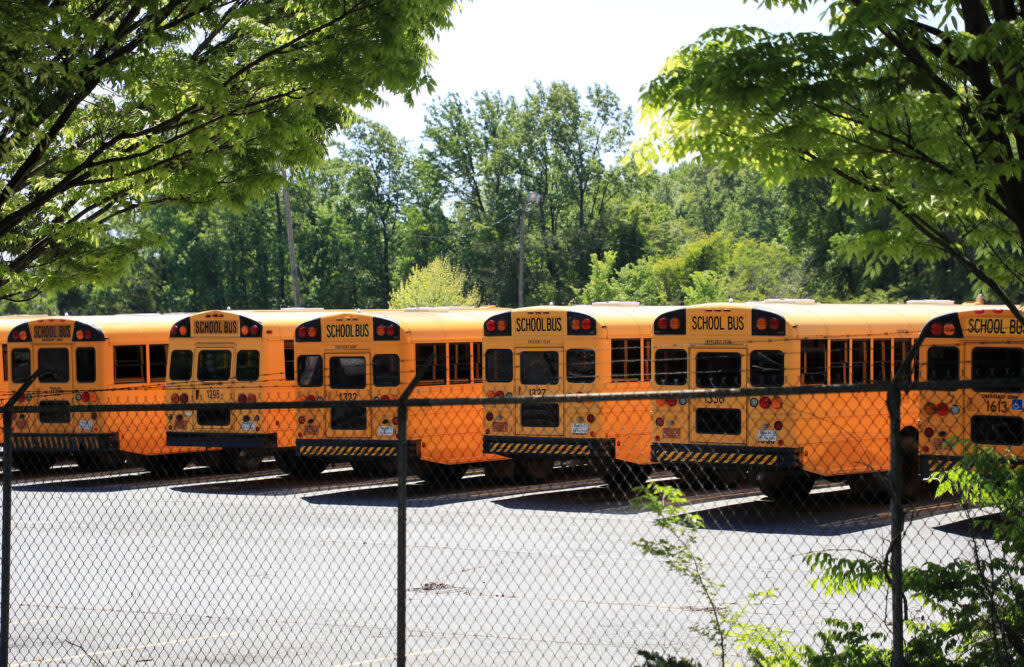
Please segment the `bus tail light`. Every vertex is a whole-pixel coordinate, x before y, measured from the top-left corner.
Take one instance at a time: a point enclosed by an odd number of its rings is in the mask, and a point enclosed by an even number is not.
[[[306,401],[315,401],[316,399],[312,394],[308,395],[303,399]]]
[[[300,424],[304,424],[306,421],[306,417],[304,416],[299,416],[298,419],[298,423]]]
[[[949,413],[952,415],[958,415],[960,412],[960,407],[956,405],[952,405],[949,409]]]
[[[568,335],[592,335],[596,334],[596,320],[590,316],[579,313],[571,312],[567,312]]]
[[[492,421],[494,417],[493,413],[488,411],[485,415],[485,420],[488,421]]]
[[[673,398],[670,398],[665,400],[665,404],[670,407],[672,407],[676,405],[677,404],[677,400]]]
[[[780,409],[782,406],[782,401],[780,397],[776,397],[771,400],[771,409]]]
[[[775,430],[777,431],[782,429],[784,424],[780,421],[776,421],[773,425]]]
[[[491,317],[484,322],[484,336],[511,336],[511,312],[506,312]]]
[[[255,395],[253,394],[248,394],[248,402],[251,403],[255,403],[257,399]]]
[[[932,437],[934,434],[934,429],[930,427],[928,427],[924,429],[924,435],[927,437]]]
[[[171,327],[170,332],[170,337],[174,338],[181,337],[189,337],[189,320],[187,319],[181,320]]]
[[[395,417],[392,419],[392,423],[396,425],[398,424],[398,419],[399,418]]]
[[[246,403],[247,401],[247,396],[244,394],[239,394],[236,400],[240,403]]]
[[[771,405],[771,399],[768,397],[761,397],[758,402],[760,408],[764,409],[768,409]]]
[[[184,404],[189,402],[189,398],[187,393],[183,392],[182,392],[179,397],[180,401],[179,402]]]
[[[393,322],[383,318],[373,317],[373,331],[375,340],[400,340],[401,334],[401,329]]]
[[[172,393],[170,396],[170,403],[175,404],[179,403],[179,397],[177,393]]]
[[[593,423],[595,420],[595,416],[592,414],[587,414],[586,419],[587,423]]]
[[[664,424],[664,419],[660,417],[656,418],[655,422],[658,427],[662,427]]]
[[[939,402],[935,407],[935,411],[938,415],[943,416],[949,414],[949,406],[943,402]]]
[[[935,414],[936,410],[936,405],[930,402],[926,402],[924,406],[924,413],[927,415],[931,415]]]

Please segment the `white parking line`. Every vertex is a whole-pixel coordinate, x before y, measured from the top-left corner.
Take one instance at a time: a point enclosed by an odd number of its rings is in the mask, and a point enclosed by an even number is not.
[[[16,663],[11,663],[11,667],[26,667],[34,665],[61,662],[81,658],[87,658],[91,659],[99,655],[149,648],[178,644],[195,641],[199,641],[242,634],[240,630],[239,632],[235,632],[176,640],[171,641],[96,651],[50,659],[40,659]]]
[[[391,656],[354,662],[342,663],[332,667],[354,667],[360,665],[364,665],[385,662],[396,662],[397,656],[393,655],[389,655]],[[412,653],[407,653],[405,657],[410,657],[419,656],[451,650],[454,646],[440,648]]]

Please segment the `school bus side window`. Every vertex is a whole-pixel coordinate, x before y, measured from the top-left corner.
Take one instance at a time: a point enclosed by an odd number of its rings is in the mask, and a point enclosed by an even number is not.
[[[114,351],[114,375],[115,381],[128,382],[134,381],[136,382],[145,381],[145,346],[115,346]]]
[[[927,381],[959,380],[959,349],[951,346],[935,346],[928,349],[927,362],[928,366],[927,375]]]
[[[399,356],[392,354],[380,354],[374,356],[372,361],[373,369],[373,386],[382,387],[397,386],[400,382],[400,373]]]
[[[870,341],[866,340],[855,340],[851,342],[851,374],[850,379],[851,383],[864,383],[869,381],[870,377]]]
[[[590,383],[594,382],[596,375],[596,358],[595,351],[590,349],[570,349],[566,351],[566,374],[568,382],[581,383]]]
[[[784,385],[784,352],[777,350],[757,350],[750,353],[750,385],[763,387]]]
[[[808,385],[819,384],[825,384],[827,379],[827,367],[826,362],[827,340],[821,339],[801,340],[801,372],[802,384]]]
[[[298,380],[298,385],[306,387],[322,386],[323,382],[323,363],[321,355],[300,355],[297,360]]]
[[[192,362],[193,354],[191,350],[176,350],[171,353],[170,366],[170,380],[175,381],[186,381],[191,379],[192,375]]]
[[[507,349],[489,349],[485,355],[485,371],[486,381],[495,383],[504,382],[511,382],[513,379],[513,355],[511,350]]]
[[[839,340],[832,340],[830,347],[830,384],[847,384],[847,341]]]
[[[237,352],[236,365],[236,379],[240,381],[256,381],[259,377],[259,351],[253,350],[241,350]]]
[[[62,382],[67,382],[70,376],[69,369],[69,354],[67,348],[41,348],[38,352],[38,363],[40,368],[44,369],[38,378],[39,382],[53,383]]]
[[[687,350],[671,349],[663,349],[655,352],[654,363],[654,371],[655,383],[659,385],[682,386],[687,385]]]
[[[641,339],[616,339],[611,341],[611,347],[612,381],[625,381],[640,380],[642,376],[642,352]]]
[[[483,360],[482,343],[476,341],[473,345],[473,382],[476,383],[482,382],[483,376]]]
[[[163,380],[166,375],[167,349],[168,345],[149,345],[149,359],[150,381]]]
[[[471,374],[470,343],[451,343],[449,346],[449,377],[451,383],[467,383],[471,381]]]
[[[331,357],[329,361],[329,379],[331,388],[357,389],[366,387],[366,362],[363,356],[357,357]]]
[[[909,353],[912,346],[912,341],[908,339],[894,339],[894,359],[893,357],[894,371],[898,370]],[[904,375],[904,378],[912,378],[915,382],[918,377],[918,368],[915,360],[910,360],[911,371],[911,375]]]
[[[88,383],[95,382],[96,376],[96,361],[95,348],[79,348],[75,350],[76,364],[76,381],[82,383]]]
[[[445,343],[416,345],[416,365],[417,371],[426,365],[420,384],[444,384],[446,380],[446,364]]]
[[[879,383],[890,381],[892,378],[892,343],[890,340],[875,340],[873,347],[873,367],[874,371],[873,376],[874,382]]]
[[[21,383],[27,381],[31,374],[31,355],[29,349],[22,348],[20,349],[15,349],[11,351],[11,380],[16,383]]]

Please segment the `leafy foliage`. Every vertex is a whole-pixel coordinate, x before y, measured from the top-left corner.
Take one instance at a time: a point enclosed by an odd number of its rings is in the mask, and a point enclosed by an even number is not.
[[[129,214],[156,202],[224,203],[238,207],[280,182],[282,168],[320,162],[330,134],[351,120],[351,106],[377,102],[380,89],[406,94],[433,83],[423,71],[431,56],[427,43],[450,22],[451,0],[369,0],[354,3],[337,0],[174,0],[159,2],[71,0],[59,3],[4,2],[0,27],[0,223],[0,291],[9,297],[40,290],[65,289],[83,280],[116,279],[141,247],[152,247],[151,239],[134,225]]]
[[[754,168],[775,184],[827,179],[833,200],[854,209],[881,213],[889,208],[897,215],[886,228],[862,229],[843,243],[845,257],[878,272],[885,263],[904,263],[912,258],[934,264],[953,257],[990,296],[994,295],[1014,309],[1024,274],[1024,164],[1019,153],[1024,135],[1024,21],[1019,3],[939,0],[887,1],[829,0],[829,33],[774,34],[744,26],[712,30],[671,57],[643,94],[643,109],[655,132],[638,149],[638,156],[679,160],[695,154],[728,170]],[[763,0],[763,6],[808,10],[805,0]]]
[[[445,258],[439,256],[424,267],[414,267],[410,275],[391,296],[388,308],[399,308],[433,306],[479,306],[481,302],[479,291],[474,287],[467,287],[468,280],[465,273],[453,265]]]

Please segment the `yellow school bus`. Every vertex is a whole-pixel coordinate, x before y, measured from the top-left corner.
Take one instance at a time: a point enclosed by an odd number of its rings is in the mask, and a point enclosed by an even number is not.
[[[885,389],[876,392],[785,396],[774,392],[776,388],[889,382],[909,352],[923,324],[949,308],[949,302],[913,302],[897,305],[819,304],[809,300],[769,300],[761,302],[706,304],[666,310],[653,320],[654,389],[755,389],[764,392],[755,396],[720,395],[693,399],[660,399],[653,402],[651,456],[654,461],[689,472],[737,471],[755,477],[763,493],[774,499],[805,497],[811,490],[815,477],[844,479],[859,491],[877,496],[881,473],[889,470],[890,436]],[[904,399],[901,420],[910,427],[916,422],[916,403]]]
[[[296,326],[320,309],[290,309],[279,311],[249,311],[211,310],[197,313],[174,323],[169,330],[169,369],[165,401],[179,406],[166,414],[165,442],[160,453],[164,455],[164,472],[176,472],[188,462],[190,452],[207,452],[208,456],[197,458],[218,470],[228,472],[252,470],[269,454],[294,455],[295,423],[293,410],[245,408],[246,403],[295,401],[294,366],[294,334]]]
[[[95,470],[119,466],[127,452],[144,452],[161,439],[161,416],[152,412],[70,411],[71,407],[85,408],[102,404],[162,403],[167,356],[167,328],[181,314],[138,314],[128,315],[35,318],[11,328],[4,351],[8,391],[16,391],[39,367],[44,369],[20,401],[18,406],[38,406],[43,410],[17,414],[12,426],[12,449],[15,465],[26,471],[43,471],[61,457],[73,457],[81,468]]]
[[[952,309],[924,325],[920,357],[924,381],[972,380],[1005,383],[1005,387],[950,390],[921,389],[917,394],[920,407],[918,429],[921,472],[925,475],[948,468],[962,455],[965,446],[969,443],[990,447],[1002,454],[1024,457],[1024,327],[1006,307],[969,304]]]
[[[493,315],[485,322],[483,344],[485,363],[485,396],[535,396],[613,392],[632,393],[650,390],[651,358],[650,321],[665,309],[630,303],[601,303],[592,305],[523,307]],[[611,486],[631,486],[647,478],[643,465],[650,463],[647,401],[538,402],[485,406],[483,452],[510,457],[515,463],[516,475],[531,482],[547,479],[556,460],[586,460],[593,464]]]
[[[300,461],[294,462],[294,474],[317,474],[331,461],[349,462],[358,474],[393,474],[397,452],[397,407],[379,407],[355,404],[327,408],[316,406],[319,401],[374,401],[397,399],[422,367],[422,378],[410,397],[451,399],[482,396],[482,333],[484,321],[496,310],[492,308],[422,308],[401,310],[328,313],[299,325],[295,331],[296,381],[301,399],[310,403],[297,412],[299,435],[296,443]],[[479,406],[422,406],[409,408],[407,437],[410,442],[410,468],[430,485],[452,484],[463,476],[469,465],[501,461],[502,457],[484,454],[479,443],[483,420]]]

